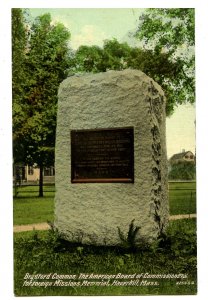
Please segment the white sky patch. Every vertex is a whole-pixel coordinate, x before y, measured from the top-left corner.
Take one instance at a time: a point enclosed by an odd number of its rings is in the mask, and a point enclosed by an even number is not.
[[[188,104],[184,104],[177,107],[174,112],[172,116],[166,118],[166,136],[167,150],[168,158],[170,158],[173,154],[181,152],[184,148],[187,151],[192,151],[195,155],[195,122],[196,118],[195,113],[195,105]]]
[[[92,25],[84,25],[86,26],[82,27],[79,33],[75,35],[72,35],[70,44],[73,49],[77,49],[80,45],[86,45],[90,46],[95,45],[102,46],[103,44],[103,39],[104,41],[107,37],[107,36],[104,32],[99,30],[100,29]]]
[[[63,17],[65,16],[57,15],[55,16],[51,15],[53,24],[62,23],[71,33],[71,28],[74,26],[73,21],[72,21],[68,18]]]

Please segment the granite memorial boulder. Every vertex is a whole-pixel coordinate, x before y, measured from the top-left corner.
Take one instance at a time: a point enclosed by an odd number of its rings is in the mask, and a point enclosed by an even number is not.
[[[130,224],[134,219],[134,226],[140,228],[135,238],[135,243],[154,240],[168,224],[169,215],[165,122],[166,117],[165,108],[165,96],[160,86],[141,71],[128,69],[123,71],[109,71],[104,73],[77,75],[68,78],[61,83],[59,90],[55,159],[56,181],[55,210],[55,225],[59,232],[68,240],[72,242],[80,242],[84,244],[105,245],[121,245],[122,241],[119,232],[127,236]]]

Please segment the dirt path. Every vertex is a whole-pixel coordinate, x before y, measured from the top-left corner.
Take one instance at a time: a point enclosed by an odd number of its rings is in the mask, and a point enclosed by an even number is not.
[[[196,214],[186,214],[182,215],[174,215],[170,216],[169,220],[170,219],[171,220],[186,219],[192,218],[196,218]]]
[[[13,230],[13,232],[20,232],[36,230],[46,230],[50,229],[50,227],[48,223],[37,223],[37,224],[19,225],[14,225]],[[186,219],[191,218],[196,218],[196,214],[187,214],[183,215],[174,215],[170,216],[170,220]]]
[[[50,225],[49,227],[48,223],[38,223],[36,224],[20,225],[14,225],[13,228],[13,232],[21,232],[25,231],[40,230],[46,230],[50,229]]]

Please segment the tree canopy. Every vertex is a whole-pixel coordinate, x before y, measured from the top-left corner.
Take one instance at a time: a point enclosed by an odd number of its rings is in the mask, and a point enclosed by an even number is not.
[[[140,18],[138,27],[136,31],[135,36],[143,42],[143,48],[131,47],[126,43],[120,43],[115,39],[105,41],[103,48],[96,46],[80,46],[76,53],[74,61],[74,68],[75,72],[104,72],[108,70],[121,70],[127,68],[139,69],[151,77],[160,84],[164,91],[167,99],[166,110],[167,116],[172,114],[177,105],[185,103],[195,103],[195,57],[194,52],[195,34],[194,9],[188,8],[178,8],[176,9],[146,9]]]
[[[21,128],[22,122],[24,122],[24,117],[25,117],[22,105],[22,100],[24,96],[24,87],[23,83],[26,79],[25,68],[25,52],[27,45],[27,32],[25,24],[24,25],[25,20],[24,15],[21,9],[17,8],[18,9],[12,9],[12,85],[13,107],[13,132],[14,154],[14,162],[23,160],[23,154],[24,150],[22,146],[18,144],[17,140],[18,132]]]
[[[194,8],[161,8],[153,9],[152,8],[144,10],[146,11],[140,16],[140,22],[135,35],[139,39],[143,41],[145,49],[152,49],[156,53],[165,53],[169,56],[168,60],[175,63],[180,67],[172,80],[164,79],[164,80],[162,85],[166,93],[168,100],[167,112],[170,113],[173,111],[175,105],[188,102],[193,104],[195,100],[195,57],[194,53],[195,35],[195,27]]]
[[[49,13],[36,18],[32,24],[24,24],[20,18],[17,20],[13,18],[13,24],[17,23],[16,27],[22,29],[22,37],[27,27],[27,42],[22,46],[21,51],[22,58],[21,63],[17,68],[13,64],[13,75],[16,70],[21,72],[21,76],[14,77],[14,87],[17,85],[22,91],[18,100],[14,95],[13,102],[13,126],[14,148],[14,160],[21,157],[24,162],[32,165],[35,163],[40,167],[40,197],[42,194],[42,176],[43,166],[52,164],[54,157],[56,118],[57,94],[59,85],[61,81],[66,78],[69,65],[69,54],[68,41],[70,37],[69,31],[61,24],[53,24]],[[12,36],[13,40],[13,54],[15,58],[18,54],[15,45],[16,34],[13,32]],[[17,15],[16,9],[13,9],[13,16]],[[19,8],[18,13],[23,15]],[[15,90],[13,92],[15,96]]]
[[[171,53],[165,52],[155,51],[151,49],[144,49],[136,47],[131,47],[126,43],[120,43],[115,39],[111,40],[105,40],[103,48],[96,46],[80,46],[76,52],[73,62],[73,67],[75,72],[104,72],[108,70],[122,70],[127,68],[138,69],[142,71],[152,78],[161,85],[164,90],[167,97],[167,102],[166,109],[167,115],[171,114],[174,110],[174,106],[182,100],[175,99],[174,89],[175,85],[182,94],[182,92],[178,86],[181,85],[180,78],[184,71],[183,70],[184,65],[181,59],[173,60],[171,58]]]

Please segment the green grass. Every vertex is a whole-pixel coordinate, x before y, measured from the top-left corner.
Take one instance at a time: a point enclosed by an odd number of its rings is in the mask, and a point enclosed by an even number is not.
[[[24,186],[19,188],[18,189],[18,193],[17,197],[14,197],[13,205],[14,219],[14,224],[16,225],[27,224],[40,223],[49,221],[53,221],[54,217],[54,200],[55,186],[50,186],[44,187],[44,197],[38,197],[38,186]]]
[[[56,233],[51,231],[43,232],[31,232],[14,234],[14,264],[15,296],[31,296],[46,295],[50,296],[61,295],[135,295],[187,295],[196,294],[196,225],[195,220],[191,219],[186,220],[180,220],[171,222],[166,235],[160,242],[155,243],[150,247],[146,247],[133,252],[129,250],[113,247],[100,247],[81,245],[77,245],[61,240]],[[152,274],[187,274],[188,279],[184,281],[179,280],[182,285],[176,285],[176,279],[157,279],[159,285],[155,286],[112,286],[110,280],[110,285],[106,287],[99,286],[63,287],[48,286],[47,288],[43,287],[29,287],[23,286],[24,282],[24,277],[26,273],[33,274],[74,274],[78,277],[80,273],[91,274],[116,274],[120,273],[125,274],[143,274],[147,273]],[[48,282],[55,282],[51,278],[48,280],[41,280]],[[195,284],[187,285],[189,281]],[[156,280],[148,280],[148,282]]]
[[[18,192],[17,197],[14,197],[14,225],[28,224],[39,223],[49,221],[53,222],[54,216],[54,198],[55,188],[53,185],[44,187],[44,197],[38,197],[38,186],[25,186],[18,188]],[[174,183],[169,182],[169,193],[170,213],[171,215],[184,214],[189,214],[196,213],[196,182]]]
[[[185,214],[191,214],[196,213],[196,182],[170,182],[169,185],[169,197],[170,211],[170,215]]]
[[[154,244],[152,248],[141,249],[133,253],[126,250],[115,248],[85,246],[81,245],[76,245],[61,241],[55,234],[50,231],[34,231],[14,234],[14,263],[15,285],[15,295],[20,296],[59,295],[157,295],[169,294],[174,295],[196,294],[196,227],[195,220],[191,219],[184,220],[172,221],[168,229],[167,236],[161,240],[160,244]],[[190,281],[195,283],[190,285],[186,284],[176,285],[176,280],[159,280],[159,286],[111,286],[103,287],[99,286],[77,287],[23,287],[25,273],[36,274],[48,274],[52,273],[65,274],[74,274],[78,275],[80,273],[93,274],[140,274],[144,273],[157,274],[177,274],[179,273],[188,274],[188,280],[183,283]],[[44,198],[38,198],[38,187],[32,186],[18,188],[18,195],[14,199],[14,224],[27,224],[45,222],[48,220],[53,221],[54,213],[54,196],[55,186],[50,186],[44,187]],[[195,194],[195,183],[169,183],[170,214],[196,213]]]

